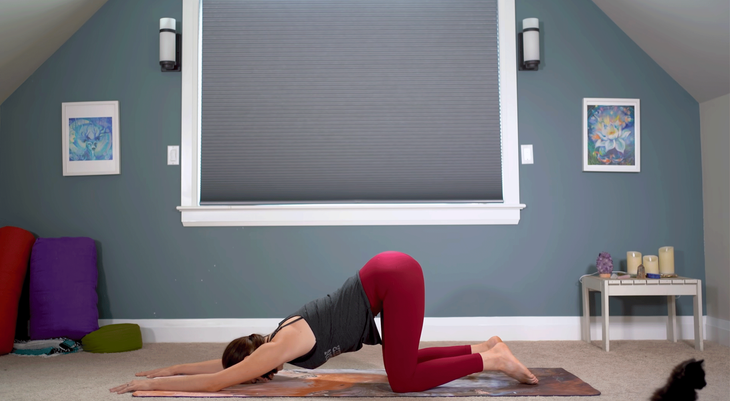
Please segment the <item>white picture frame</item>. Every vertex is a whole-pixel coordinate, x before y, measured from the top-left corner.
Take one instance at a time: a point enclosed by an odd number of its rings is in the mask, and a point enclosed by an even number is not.
[[[606,98],[583,98],[583,126],[582,130],[583,140],[583,172],[640,172],[640,99]]]
[[[62,102],[62,150],[63,176],[104,175],[120,174],[120,150],[119,101],[100,101],[96,102]]]

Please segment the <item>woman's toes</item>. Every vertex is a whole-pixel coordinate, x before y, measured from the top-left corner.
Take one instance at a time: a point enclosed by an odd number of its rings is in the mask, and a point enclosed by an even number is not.
[[[502,339],[498,336],[493,336],[486,342],[487,346],[487,349],[490,349],[495,345],[502,342]]]

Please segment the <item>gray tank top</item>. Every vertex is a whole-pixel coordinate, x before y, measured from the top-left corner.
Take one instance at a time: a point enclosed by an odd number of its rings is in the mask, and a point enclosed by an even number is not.
[[[358,274],[353,275],[339,289],[323,297],[310,302],[291,315],[284,319],[270,336],[271,340],[282,327],[283,322],[295,316],[299,316],[307,322],[314,334],[316,342],[311,351],[305,355],[289,362],[294,365],[304,368],[313,369],[322,365],[329,359],[342,353],[351,352],[361,349],[363,344],[373,345],[381,344],[381,339],[377,330],[369,303]]]

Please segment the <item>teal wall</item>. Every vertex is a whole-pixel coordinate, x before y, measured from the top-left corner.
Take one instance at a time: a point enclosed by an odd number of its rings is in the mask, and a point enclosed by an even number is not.
[[[534,144],[536,165],[520,165],[521,201],[527,205],[518,226],[184,228],[180,221],[180,167],[166,165],[166,146],[180,144],[181,74],[160,72],[158,64],[158,20],[162,17],[182,18],[181,0],[110,0],[0,107],[0,225],[20,226],[42,237],[89,236],[99,245],[100,318],[133,319],[158,318],[256,318],[283,317],[307,301],[337,287],[373,255],[383,250],[399,250],[413,255],[424,267],[427,289],[426,316],[576,316],[581,314],[579,276],[594,272],[598,252],[611,252],[618,267],[629,249],[653,254],[662,245],[675,245],[677,273],[704,279],[699,105],[589,0],[516,0],[517,22],[528,16],[541,18],[544,59],[539,72],[518,72],[520,144]],[[641,173],[582,173],[581,146],[582,101],[584,97],[641,98]],[[61,102],[119,100],[121,119],[121,175],[63,177],[61,158]],[[666,313],[662,298],[612,299],[613,314],[653,315]],[[678,313],[692,315],[690,297],[678,300]]]

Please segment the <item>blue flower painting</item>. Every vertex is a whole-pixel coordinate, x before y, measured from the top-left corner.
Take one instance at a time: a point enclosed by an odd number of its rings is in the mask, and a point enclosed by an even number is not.
[[[91,118],[68,118],[69,130],[69,161],[109,160],[113,160],[113,142],[112,117],[95,117]]]
[[[611,165],[634,166],[636,157],[635,106],[601,105],[587,105],[587,140],[588,165]]]

